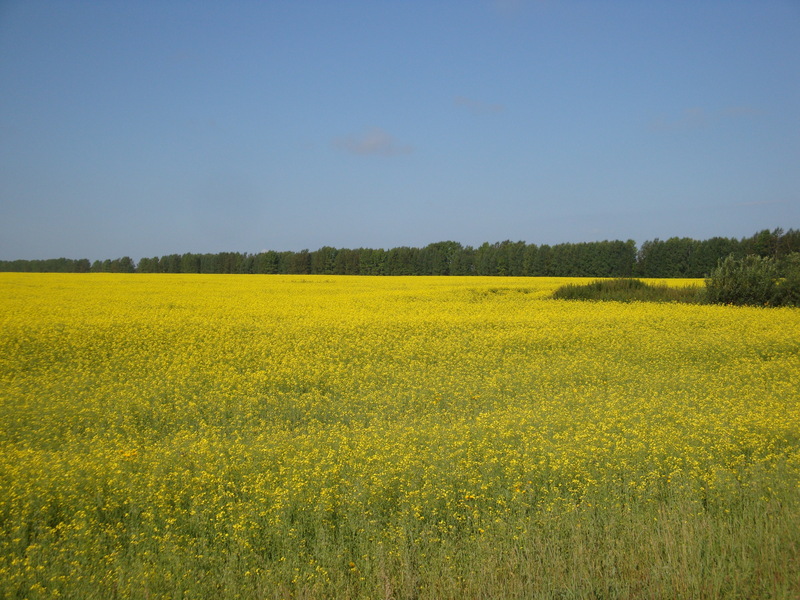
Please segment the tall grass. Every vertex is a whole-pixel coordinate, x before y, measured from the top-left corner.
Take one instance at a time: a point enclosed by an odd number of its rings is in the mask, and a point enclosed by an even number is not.
[[[663,302],[702,303],[705,299],[705,291],[701,286],[678,287],[670,286],[664,283],[656,284],[630,278],[617,278],[619,279],[598,280],[583,284],[570,283],[560,287],[552,294],[555,299],[578,300],[590,300],[628,302],[636,301],[645,302]]]

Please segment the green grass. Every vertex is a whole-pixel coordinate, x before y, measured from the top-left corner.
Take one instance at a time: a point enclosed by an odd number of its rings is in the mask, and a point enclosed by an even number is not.
[[[705,289],[696,286],[688,287],[671,287],[665,284],[649,284],[638,279],[628,278],[598,280],[585,284],[567,284],[557,289],[552,296],[556,299],[573,300],[587,300],[629,302],[637,301],[644,302],[662,302],[703,303],[705,299]]]

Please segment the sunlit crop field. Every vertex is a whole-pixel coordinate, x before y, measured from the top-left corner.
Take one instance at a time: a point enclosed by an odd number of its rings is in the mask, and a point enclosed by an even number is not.
[[[0,274],[0,598],[800,598],[800,310],[670,304],[569,302],[547,298],[563,279],[272,276]]]

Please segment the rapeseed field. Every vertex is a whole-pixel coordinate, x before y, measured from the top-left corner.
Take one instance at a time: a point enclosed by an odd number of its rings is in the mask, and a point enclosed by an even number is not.
[[[796,598],[800,597],[800,310],[701,305],[559,301],[548,297],[565,279],[410,277],[0,274],[0,598],[53,598]]]

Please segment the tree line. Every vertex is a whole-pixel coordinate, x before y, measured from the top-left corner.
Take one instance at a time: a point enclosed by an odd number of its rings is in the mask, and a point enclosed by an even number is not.
[[[771,258],[779,262],[791,253],[800,251],[800,230],[761,230],[750,237],[740,239],[717,237],[702,241],[677,237],[647,241],[638,248],[633,240],[535,245],[520,241],[487,242],[475,247],[452,241],[435,242],[424,247],[398,247],[387,249],[322,247],[314,251],[266,251],[253,254],[236,252],[173,254],[140,259],[137,263],[128,257],[91,262],[87,259],[66,259],[0,261],[0,271],[29,272],[78,272],[260,274],[399,275],[447,275],[596,277],[699,278],[707,276],[722,258],[732,255],[738,259],[751,255]]]

